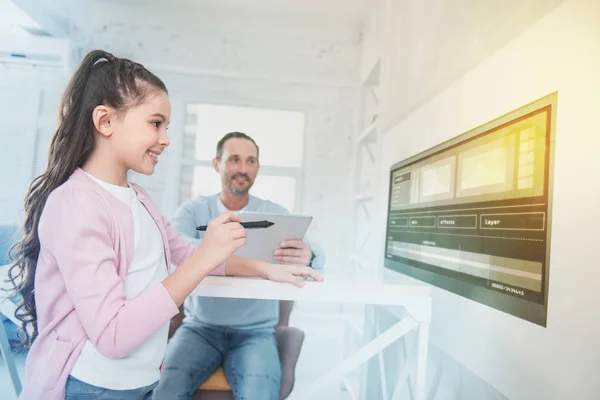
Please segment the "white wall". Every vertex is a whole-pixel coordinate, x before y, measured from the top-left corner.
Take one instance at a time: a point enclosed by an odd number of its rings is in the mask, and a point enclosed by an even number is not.
[[[453,0],[422,0],[418,1],[386,0],[381,14],[382,36],[379,40],[383,45],[385,54],[382,74],[385,78],[387,104],[390,108],[379,121],[380,128],[389,128],[391,124],[399,122],[502,47],[562,1],[558,0]]]
[[[55,68],[44,68],[24,66],[16,66],[8,67],[0,65],[0,118],[3,122],[0,128],[0,171],[2,175],[0,179],[0,225],[20,223],[23,213],[23,199],[31,180],[44,170],[47,157],[47,145],[56,128],[58,101],[68,78],[68,72]]]
[[[383,0],[372,0],[369,12],[361,37],[360,77],[362,82],[367,78],[367,74],[372,70],[374,64],[380,59],[382,55],[384,35],[383,31],[384,27],[384,4]]]
[[[433,291],[434,312],[431,328],[431,342],[446,353],[511,399],[598,399],[600,360],[600,319],[597,314],[600,304],[598,242],[595,221],[600,220],[600,187],[598,183],[600,136],[599,109],[600,105],[600,1],[572,0],[563,3],[499,51],[394,127],[384,136],[382,176],[386,177],[391,164],[416,154],[552,92],[558,91],[553,215],[548,314],[548,327],[543,328],[439,289]],[[382,205],[387,204],[387,187],[381,189],[379,200]]]

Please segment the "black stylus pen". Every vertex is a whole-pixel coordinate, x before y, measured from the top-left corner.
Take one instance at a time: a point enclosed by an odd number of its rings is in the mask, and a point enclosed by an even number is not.
[[[264,221],[245,222],[241,222],[242,227],[246,229],[254,229],[267,228],[273,225],[274,225],[274,223],[269,221],[263,220]],[[198,226],[195,230],[204,231],[207,229],[207,225],[203,225],[205,226]]]

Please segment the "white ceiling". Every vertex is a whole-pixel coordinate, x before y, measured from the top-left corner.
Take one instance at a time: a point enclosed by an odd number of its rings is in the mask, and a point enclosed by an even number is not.
[[[284,76],[302,75],[303,63],[315,67],[315,74],[319,67],[327,71],[323,79],[331,79],[340,74],[340,69],[325,65],[321,57],[329,55],[328,61],[349,64],[342,67],[349,70],[342,80],[358,80],[358,60],[361,53],[359,37],[373,10],[382,9],[384,3],[394,4],[397,12],[394,17],[396,27],[394,33],[396,64],[402,70],[396,70],[395,90],[402,98],[401,108],[410,110],[445,87],[503,46],[555,6],[560,0],[251,0],[11,0],[28,11],[52,35],[62,31],[81,43],[152,61],[174,63],[217,71],[226,64],[241,71],[253,65],[267,75],[271,73],[269,62],[274,54],[279,57],[278,71]],[[374,41],[380,44],[391,38],[380,35]]]
[[[196,0],[36,0],[37,4],[44,4],[48,15],[63,9],[67,21],[66,34],[84,49],[103,48],[119,56],[131,58],[152,66],[172,71],[194,71],[198,73],[216,75],[259,76],[271,79],[346,83],[357,81],[360,52],[360,32],[368,15],[368,8],[382,0]],[[11,0],[22,5],[30,4],[33,0]],[[58,19],[52,14],[46,21],[51,22]]]
[[[336,21],[340,23],[346,23],[359,24],[363,23],[367,15],[369,7],[381,0],[255,0],[251,1],[247,0],[107,0],[91,0],[100,3],[117,2],[123,5],[131,5],[139,7],[170,8],[174,10],[181,9],[186,9],[192,12],[213,12],[223,14],[243,14],[260,15],[272,17],[287,18],[293,17],[297,18]]]
[[[27,35],[25,28],[32,29],[39,29],[40,27],[30,16],[9,0],[0,0],[0,35]]]

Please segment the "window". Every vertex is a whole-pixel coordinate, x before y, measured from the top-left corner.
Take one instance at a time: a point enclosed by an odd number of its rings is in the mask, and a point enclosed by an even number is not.
[[[292,212],[299,210],[298,196],[302,175],[304,132],[304,114],[300,112],[233,106],[206,104],[188,104],[183,146],[180,202],[199,196],[218,193],[221,189],[220,177],[213,168],[212,161],[216,154],[216,144],[226,133],[234,131],[244,132],[254,139],[260,148],[260,159],[261,169],[250,194],[276,202]]]

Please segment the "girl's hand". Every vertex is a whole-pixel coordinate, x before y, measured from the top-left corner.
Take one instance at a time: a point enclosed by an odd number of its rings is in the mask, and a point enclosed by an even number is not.
[[[290,283],[298,287],[303,287],[307,279],[311,278],[318,282],[323,282],[323,277],[310,267],[306,266],[279,264],[267,264],[265,268],[265,277],[270,280],[275,282]]]
[[[232,212],[226,212],[213,220],[209,223],[205,234],[200,244],[194,254],[195,258],[210,265],[215,269],[224,262],[239,248],[245,244],[246,240],[246,234],[245,229],[240,225],[241,220],[239,216]]]

